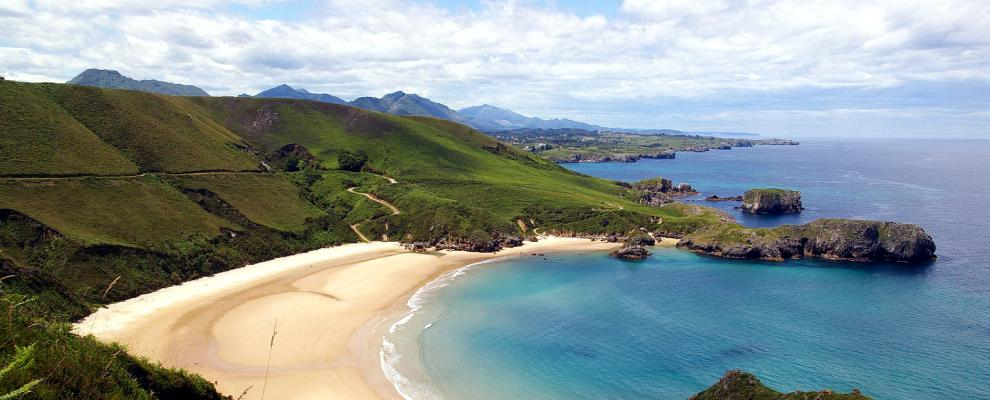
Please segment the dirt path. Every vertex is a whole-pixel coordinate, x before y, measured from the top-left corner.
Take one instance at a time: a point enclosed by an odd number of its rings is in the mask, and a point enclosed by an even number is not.
[[[359,229],[360,224],[353,224],[349,225],[353,232],[358,236],[361,241],[366,242],[366,243],[371,242]]]
[[[402,213],[398,208],[391,204],[370,194],[356,191],[356,187],[346,189],[350,192],[362,195],[373,201],[383,205],[387,207],[392,211],[392,215],[397,215]]]

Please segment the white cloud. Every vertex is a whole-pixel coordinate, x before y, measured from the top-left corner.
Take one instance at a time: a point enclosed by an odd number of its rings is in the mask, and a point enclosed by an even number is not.
[[[809,88],[883,88],[918,81],[990,81],[990,36],[983,30],[990,25],[990,3],[980,0],[813,1],[791,0],[713,1],[691,0],[625,0],[614,18],[578,15],[526,1],[488,1],[479,9],[448,10],[420,1],[390,0],[327,0],[315,6],[299,20],[257,19],[233,10],[233,4],[262,10],[272,2],[264,0],[187,2],[163,0],[153,3],[117,0],[75,1],[38,0],[33,2],[0,0],[0,73],[15,79],[64,81],[87,67],[115,68],[136,78],[157,78],[198,85],[217,95],[253,92],[284,82],[341,96],[378,95],[391,90],[418,91],[458,107],[488,101],[543,115],[568,108],[559,101],[624,101],[660,97],[698,98],[736,91],[772,92]]]

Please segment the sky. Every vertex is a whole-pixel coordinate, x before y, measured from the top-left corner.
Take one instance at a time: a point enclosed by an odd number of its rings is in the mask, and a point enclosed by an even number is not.
[[[481,104],[501,106],[529,116],[567,118],[610,127],[749,132],[792,137],[990,137],[990,0],[597,0],[339,0],[305,1],[259,0],[141,1],[119,0],[0,0],[0,75],[12,80],[65,82],[86,68],[114,69],[134,79],[155,79],[196,85],[215,95],[253,94],[282,83],[348,99],[403,90],[458,108]]]

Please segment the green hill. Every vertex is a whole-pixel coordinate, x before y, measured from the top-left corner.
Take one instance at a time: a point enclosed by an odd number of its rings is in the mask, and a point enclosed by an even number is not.
[[[624,235],[637,228],[677,235],[720,221],[710,209],[679,205],[657,208],[638,204],[641,193],[625,184],[579,175],[454,122],[424,117],[399,117],[345,106],[292,99],[173,97],[140,92],[57,84],[30,84],[6,81],[0,83],[0,279],[0,297],[10,316],[1,327],[0,353],[0,363],[17,353],[16,347],[35,343],[37,360],[64,360],[35,363],[16,379],[0,381],[0,394],[40,376],[48,377],[33,390],[38,398],[205,398],[213,392],[209,384],[193,376],[156,367],[91,340],[68,335],[65,324],[97,306],[250,263],[359,239],[351,224],[365,236],[477,250],[493,250],[511,238],[551,232],[588,235]],[[399,214],[362,193],[398,208]]]
[[[103,174],[130,174],[139,171],[136,165],[74,118],[54,100],[44,86],[4,81],[0,86],[0,174],[9,175]]]

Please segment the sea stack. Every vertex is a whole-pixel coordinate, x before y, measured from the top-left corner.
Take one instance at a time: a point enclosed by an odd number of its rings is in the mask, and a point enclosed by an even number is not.
[[[752,374],[737,370],[727,372],[718,382],[707,389],[693,396],[688,400],[795,400],[799,399],[818,400],[870,400],[871,398],[863,395],[859,390],[853,388],[850,394],[824,390],[813,392],[800,392],[782,393],[766,386],[756,377]]]
[[[803,209],[800,192],[796,191],[780,189],[769,188],[767,189],[752,189],[745,192],[743,196],[743,203],[741,208],[744,212],[760,214],[780,214],[799,213]]]

